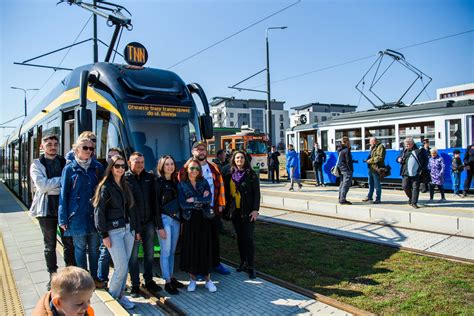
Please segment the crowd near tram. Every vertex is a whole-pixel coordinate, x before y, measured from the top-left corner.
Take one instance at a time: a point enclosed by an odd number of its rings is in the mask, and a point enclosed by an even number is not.
[[[383,203],[382,184],[401,184],[412,207],[419,208],[419,192],[429,192],[431,201],[439,190],[441,203],[446,200],[446,190],[452,190],[456,196],[466,196],[471,186],[474,169],[474,101],[435,101],[393,108],[343,114],[321,124],[305,124],[287,131],[285,156],[272,146],[265,150],[266,137],[254,131],[213,140],[213,124],[206,95],[198,83],[187,84],[174,72],[145,67],[148,56],[145,46],[135,42],[125,45],[124,56],[127,65],[109,62],[121,27],[131,29],[131,20],[118,13],[123,7],[103,1],[104,6],[115,6],[116,10],[103,14],[116,29],[104,61],[75,68],[0,145],[0,178],[30,210],[30,216],[37,218],[43,235],[46,268],[50,276],[43,296],[35,308],[34,315],[94,314],[89,302],[95,288],[105,288],[125,309],[133,309],[135,304],[126,297],[139,295],[141,285],[154,294],[163,290],[153,279],[158,273],[165,282],[164,289],[171,296],[196,291],[198,279],[204,281],[204,287],[211,293],[219,290],[212,280],[213,272],[227,275],[231,272],[221,263],[219,235],[224,229],[222,220],[229,220],[234,227],[240,263],[235,271],[246,273],[250,279],[256,279],[254,241],[254,231],[260,205],[260,186],[258,170],[268,170],[269,181],[280,183],[280,162],[285,161],[290,191],[303,188],[302,179],[313,173],[317,186],[339,183],[339,204],[349,204],[350,188],[355,181],[368,183],[369,187],[364,203]],[[177,280],[174,269],[178,239],[181,245],[178,268],[188,274],[189,282],[183,283]],[[58,270],[56,251],[57,237],[62,241],[66,268]],[[159,238],[161,271],[154,271],[155,235]],[[100,8],[84,2],[68,1],[98,14]],[[205,112],[199,113],[194,97],[198,98]],[[138,262],[143,252],[143,270]],[[132,286],[125,286],[129,274]],[[208,157],[208,148],[215,157]]]
[[[452,190],[455,198],[467,196],[471,187],[474,170],[474,100],[467,99],[458,101],[440,100],[383,109],[347,113],[334,117],[326,122],[296,126],[287,132],[286,139],[288,149],[286,162],[288,174],[291,180],[290,192],[294,183],[298,183],[300,177],[316,179],[316,186],[324,186],[328,184],[339,184],[339,204],[353,204],[346,198],[352,183],[367,183],[369,188],[366,198],[362,201],[377,204],[382,203],[382,185],[401,186],[407,195],[408,203],[415,208],[420,208],[418,203],[419,193],[429,193],[429,200],[433,201],[438,190],[440,195],[438,202],[446,202],[445,190]]]

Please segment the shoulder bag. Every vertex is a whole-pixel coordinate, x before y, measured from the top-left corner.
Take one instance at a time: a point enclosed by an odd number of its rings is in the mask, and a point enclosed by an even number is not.
[[[330,172],[332,172],[330,173],[336,177],[340,177],[341,172],[339,166],[338,168],[338,164],[340,157],[340,153],[339,151],[338,156],[335,166],[332,167]]]

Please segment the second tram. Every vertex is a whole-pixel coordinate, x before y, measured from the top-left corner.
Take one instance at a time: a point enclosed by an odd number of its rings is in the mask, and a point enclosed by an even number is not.
[[[368,170],[365,160],[369,153],[369,138],[375,136],[386,147],[386,156],[385,163],[393,168],[390,176],[382,181],[386,183],[399,184],[401,180],[400,173],[400,165],[395,161],[403,147],[403,140],[411,135],[418,146],[422,146],[422,140],[426,138],[430,140],[430,146],[437,148],[445,163],[445,181],[444,188],[452,189],[451,170],[452,153],[454,149],[459,149],[463,158],[467,146],[474,143],[474,100],[463,100],[459,101],[443,100],[425,102],[403,107],[347,113],[336,117],[329,121],[318,124],[307,124],[297,126],[286,132],[286,143],[295,145],[295,150],[301,154],[301,170],[303,177],[312,178],[313,175],[309,158],[314,142],[318,142],[327,155],[327,160],[323,167],[324,178],[327,183],[335,183],[336,179],[330,172],[337,159],[337,148],[342,137],[347,136],[350,140],[353,159],[359,161],[354,166],[354,180],[362,183],[367,182]],[[460,181],[464,182],[465,172]]]

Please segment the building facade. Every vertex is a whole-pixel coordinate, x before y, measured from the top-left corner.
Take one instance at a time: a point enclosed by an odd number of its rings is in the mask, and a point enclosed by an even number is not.
[[[267,127],[267,119],[266,100],[248,99],[242,99],[219,97],[214,97],[210,105],[210,111],[213,119],[214,127],[239,127],[246,125],[251,128],[260,130],[268,134]],[[289,111],[284,109],[284,101],[280,101],[272,100],[271,104],[272,116],[272,132],[269,136],[273,145],[285,144],[285,131],[290,126],[289,117]]]
[[[290,122],[290,126],[293,127],[300,125],[317,123],[324,122],[330,119],[343,113],[355,112],[358,106],[350,105],[337,104],[315,103],[312,103],[304,105],[290,108],[296,112],[291,114]]]
[[[469,84],[465,84],[448,87],[442,88],[436,90],[437,98],[438,100],[449,99],[455,101],[465,100],[470,99],[474,99],[474,83],[467,83]]]

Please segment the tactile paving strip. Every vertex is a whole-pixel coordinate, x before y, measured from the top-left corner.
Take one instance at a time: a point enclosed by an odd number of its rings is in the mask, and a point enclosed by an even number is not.
[[[3,241],[3,236],[0,231],[0,294],[0,315],[24,315],[24,313],[19,294],[18,293],[15,282],[14,277],[11,270],[5,247]]]

